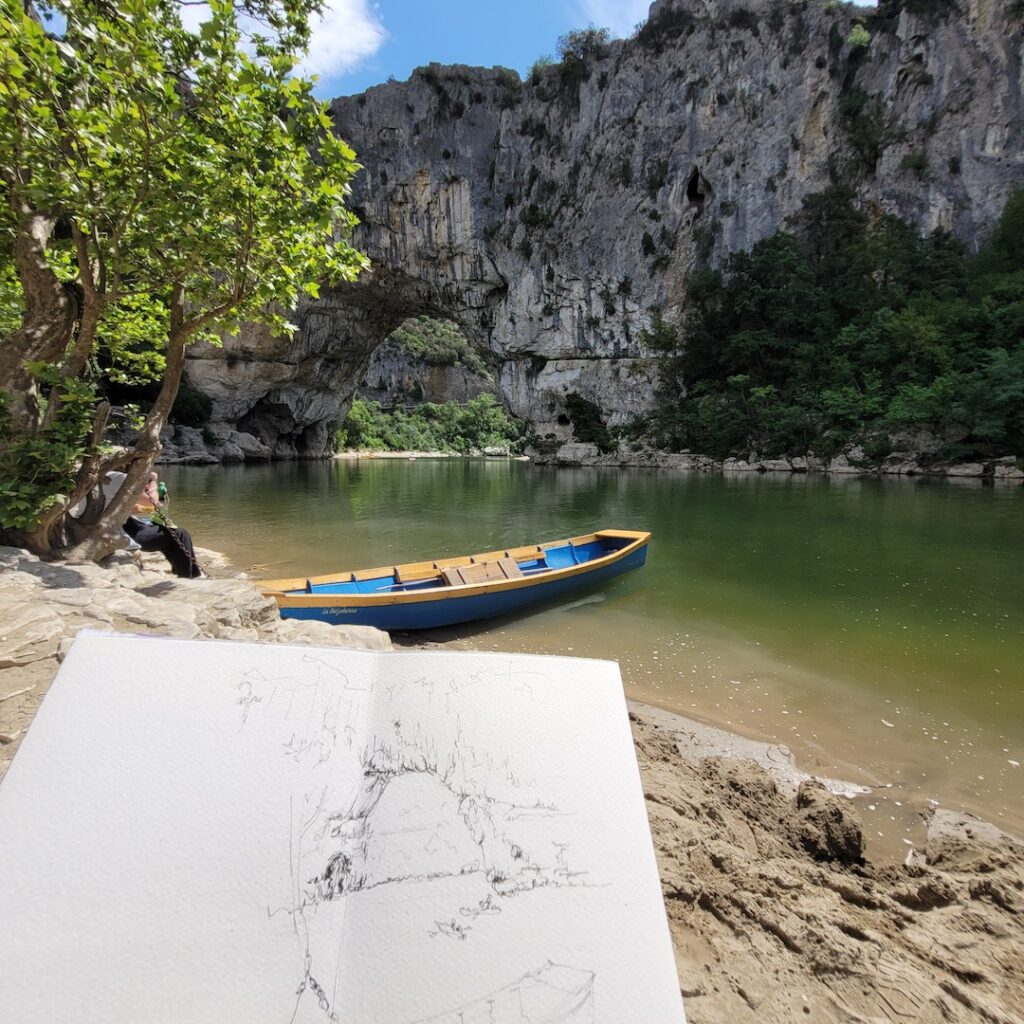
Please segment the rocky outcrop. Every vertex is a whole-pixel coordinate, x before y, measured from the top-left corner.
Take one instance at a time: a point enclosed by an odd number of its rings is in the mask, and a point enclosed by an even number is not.
[[[358,391],[359,397],[379,402],[387,409],[418,404],[422,402],[442,403],[452,401],[464,404],[485,393],[496,394],[497,389],[495,380],[463,365],[435,365],[426,362],[392,341],[387,341],[374,351]]]
[[[1001,0],[885,1],[877,12],[850,5],[743,0],[659,0],[639,35],[542,70],[525,83],[511,70],[427,66],[403,83],[388,83],[331,105],[338,131],[354,145],[365,168],[354,182],[353,206],[362,220],[354,241],[372,259],[373,272],[294,311],[300,330],[294,343],[246,330],[219,349],[198,346],[190,353],[189,378],[215,400],[215,419],[259,437],[277,457],[322,454],[376,346],[406,317],[423,314],[450,318],[497,360],[499,388],[509,408],[543,437],[572,440],[569,395],[597,404],[609,426],[622,423],[651,404],[658,367],[645,341],[652,307],[670,318],[682,316],[686,275],[701,262],[715,263],[790,224],[805,200],[839,176],[870,211],[897,213],[923,231],[946,227],[974,247],[984,239],[1013,188],[1024,180],[1024,105],[1021,93],[1021,7]]]
[[[569,466],[654,468],[687,472],[739,474],[760,473],[820,473],[841,476],[891,476],[956,478],[1024,486],[1024,459],[1008,456],[973,462],[942,461],[922,453],[894,452],[883,458],[869,458],[859,446],[853,445],[831,458],[820,458],[812,454],[780,458],[762,458],[752,455],[745,459],[732,457],[722,460],[688,452],[668,452],[621,445],[614,451],[601,453],[596,445],[567,441],[550,454],[533,451],[530,457],[536,463]]]
[[[167,427],[161,437],[163,448],[157,460],[159,464],[176,464],[197,465],[221,463],[262,462],[270,460],[273,455],[272,449],[250,433],[233,430],[228,424],[218,423],[202,429],[178,425]]]

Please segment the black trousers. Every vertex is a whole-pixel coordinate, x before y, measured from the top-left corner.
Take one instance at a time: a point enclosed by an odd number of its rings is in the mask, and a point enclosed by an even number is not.
[[[189,578],[199,577],[202,571],[196,558],[191,538],[188,532],[180,528],[163,526],[149,523],[130,517],[123,526],[125,530],[145,551],[161,551],[169,561],[175,574],[180,577]]]

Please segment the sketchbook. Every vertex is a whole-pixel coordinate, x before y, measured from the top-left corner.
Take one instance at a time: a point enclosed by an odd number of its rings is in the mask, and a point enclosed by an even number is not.
[[[82,633],[75,641],[0,789],[0,956],[4,1019],[22,1022],[217,1024],[600,1024],[684,1022],[683,1008],[618,668],[613,662],[519,655],[433,652],[387,653]]]

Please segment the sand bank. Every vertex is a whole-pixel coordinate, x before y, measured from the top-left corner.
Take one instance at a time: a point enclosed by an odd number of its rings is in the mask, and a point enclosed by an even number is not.
[[[850,801],[809,780],[777,749],[741,740],[742,759],[716,754],[722,734],[665,712],[634,704],[631,719],[689,1024],[767,1024],[804,1020],[824,1022],[1021,1022],[1024,1012],[1024,844],[978,819],[939,810],[931,812],[924,849],[910,851],[904,865],[880,867],[862,860],[861,822]]]

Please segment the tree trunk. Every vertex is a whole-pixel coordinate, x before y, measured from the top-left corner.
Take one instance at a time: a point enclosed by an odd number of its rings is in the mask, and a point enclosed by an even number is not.
[[[0,389],[8,393],[12,425],[18,433],[33,435],[39,426],[39,399],[36,381],[26,367],[26,362],[39,361],[53,363],[61,359],[71,338],[80,313],[80,306],[74,286],[60,281],[46,259],[46,248],[55,226],[55,217],[31,209],[23,200],[13,196],[10,201],[17,220],[14,247],[15,264],[24,295],[25,310],[21,327],[7,336],[0,347]]]
[[[171,316],[172,328],[167,350],[165,374],[161,390],[145,421],[141,432],[129,457],[131,461],[126,470],[126,479],[102,514],[83,540],[67,551],[66,558],[75,561],[97,561],[128,545],[122,529],[141,493],[145,481],[160,450],[160,434],[166,422],[177,395],[184,367],[184,354],[188,333],[182,326],[181,310],[176,310],[172,302]]]

